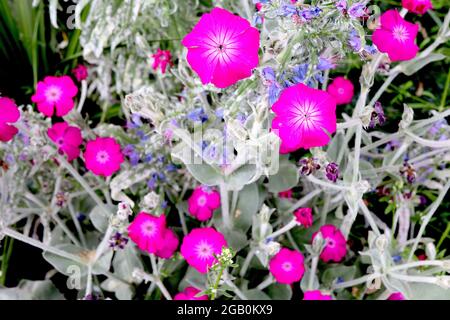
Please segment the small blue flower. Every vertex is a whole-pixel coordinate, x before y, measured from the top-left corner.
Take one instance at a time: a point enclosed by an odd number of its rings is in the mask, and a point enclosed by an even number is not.
[[[161,204],[161,208],[164,209],[168,207],[168,202],[167,201],[163,201]]]
[[[400,263],[402,261],[402,257],[399,255],[395,255],[393,256],[392,257],[392,258],[395,264],[396,263]]]
[[[280,14],[287,17],[290,17],[294,15],[298,14],[297,8],[293,5],[292,5],[286,4],[288,5],[283,5],[281,9],[281,13]]]
[[[77,220],[81,222],[85,220],[86,219],[86,215],[80,212],[76,215]]]
[[[263,19],[259,14],[255,14],[253,18],[253,26],[262,25],[263,21]]]
[[[355,29],[352,29],[350,32],[348,41],[349,45],[354,51],[358,52],[360,51],[362,46],[361,39],[358,33]]]
[[[10,165],[14,164],[15,163],[15,159],[13,154],[7,154],[5,157],[5,162],[9,164]]]
[[[305,63],[294,67],[293,70],[292,69],[294,75],[292,79],[294,82],[295,83],[303,83],[306,78],[307,73],[309,65]]]
[[[140,161],[140,157],[138,153],[136,152],[132,152],[134,153],[131,153],[129,157],[130,163],[132,166],[136,166],[139,162]]]
[[[145,132],[141,130],[138,130],[136,133],[136,134],[139,138],[141,141],[145,141],[149,139],[149,136],[145,134]]]
[[[217,155],[217,147],[215,145],[211,145],[210,149],[209,147],[208,153],[207,155],[209,159],[215,159]]]
[[[152,154],[148,153],[150,154],[146,154],[144,157],[143,161],[146,163],[148,163],[152,161],[153,159],[153,158]]]
[[[316,81],[317,80],[319,83],[323,83],[324,79],[324,77],[322,73],[316,73],[314,77]]]
[[[278,98],[281,91],[281,87],[279,83],[277,82],[276,77],[274,70],[270,67],[267,67],[262,70],[262,78],[263,76],[264,85],[268,87],[269,102],[271,105],[276,102]]]
[[[377,47],[374,45],[366,45],[364,48],[365,51],[370,55],[376,55],[374,54],[378,53],[378,51]]]
[[[202,140],[201,145],[202,150],[204,150],[208,147],[209,143],[208,141]]]
[[[216,117],[220,119],[223,119],[224,115],[224,109],[222,108],[220,108],[216,110],[215,113]]]
[[[236,119],[242,124],[244,124],[247,118],[247,116],[246,115],[242,113],[238,113],[236,116]]]
[[[175,165],[171,163],[166,166],[166,170],[169,172],[173,172],[178,170],[178,167]]]
[[[30,137],[26,134],[22,133],[24,132],[19,132],[18,135],[19,138],[21,139],[25,146],[29,146],[30,144]]]
[[[189,113],[188,112],[187,118],[192,121],[195,122],[201,122],[203,123],[207,121],[208,119],[208,117],[203,108],[197,108],[195,109]]]
[[[138,127],[142,126],[143,124],[140,116],[136,114],[132,114],[131,121],[132,119],[133,124],[134,124]]]
[[[165,181],[166,179],[166,177],[164,173],[162,172],[161,171],[158,175],[159,180],[161,181]]]
[[[165,156],[163,155],[158,155],[158,157],[157,158],[160,163],[163,163],[165,160]]]
[[[179,127],[178,121],[175,119],[171,119],[170,122],[170,124],[176,127]]]
[[[336,65],[333,63],[332,59],[328,59],[323,57],[320,57],[317,66],[317,70],[323,71],[328,70],[335,68]]]
[[[300,11],[299,15],[302,19],[304,22],[308,22],[315,18],[319,16],[322,11],[319,7],[314,7],[312,8],[311,8]]]
[[[127,145],[123,148],[122,153],[126,156],[130,156],[135,150],[135,149],[134,145],[130,144],[128,145]]]
[[[152,178],[149,180],[148,180],[147,184],[148,188],[152,190],[154,189],[156,184],[156,180]]]
[[[267,244],[273,241],[273,238],[269,237],[265,239],[267,240],[263,241]]]
[[[348,11],[349,16],[353,18],[353,19],[357,19],[365,15],[366,15],[365,9],[366,7],[365,3],[356,3],[351,6]]]

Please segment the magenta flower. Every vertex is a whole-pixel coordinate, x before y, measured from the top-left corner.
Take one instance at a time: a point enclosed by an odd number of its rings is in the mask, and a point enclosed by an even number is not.
[[[337,106],[338,105],[351,103],[354,95],[354,86],[351,81],[343,77],[336,77],[333,81],[327,88],[327,92],[335,98]]]
[[[220,200],[220,196],[218,192],[207,187],[203,186],[198,186],[194,191],[191,196],[188,200],[188,209],[189,213],[200,221],[205,221],[211,218],[214,210],[220,207],[221,203]]]
[[[110,176],[116,172],[120,169],[121,164],[124,160],[120,145],[116,141],[114,138],[96,138],[96,140],[88,141],[84,155],[86,166],[87,169],[91,171],[96,175],[105,176]]]
[[[331,295],[328,295],[322,294],[320,290],[311,290],[313,291],[308,291],[304,292],[304,296],[303,300],[332,300],[332,299]]]
[[[152,55],[153,60],[152,69],[156,71],[159,67],[161,70],[162,74],[165,74],[168,65],[172,67],[173,64],[171,60],[172,58],[170,50],[162,50],[158,48],[158,52]]]
[[[20,117],[20,113],[17,106],[13,100],[9,98],[4,97],[0,97],[0,141],[5,142],[12,140],[14,136],[18,133],[18,129],[10,124],[17,122]]]
[[[188,35],[182,40],[182,44],[188,49],[187,60],[191,67],[199,76],[203,84],[211,83],[220,88],[225,88],[234,84],[240,80],[250,77],[254,68],[258,66],[259,62],[258,52],[259,50],[259,32],[248,21],[221,8],[215,8],[209,13],[203,14],[199,21]]]
[[[372,36],[373,43],[375,44],[380,52],[387,53],[391,61],[404,61],[412,59],[417,55],[419,48],[415,43],[415,39],[417,35],[419,26],[416,24],[410,23],[404,20],[396,10],[389,10],[380,16],[380,25],[374,32]]]
[[[135,218],[132,223],[128,227],[128,234],[130,239],[137,244],[140,249],[150,253],[155,254],[164,247],[164,239],[166,228],[166,221],[164,213],[158,217],[149,214],[145,212],[140,212]]]
[[[50,76],[46,76],[43,81],[38,82],[36,92],[32,97],[32,102],[36,103],[39,111],[49,117],[53,116],[56,108],[56,116],[62,117],[69,113],[74,108],[74,102],[73,98],[78,94],[78,90],[73,81],[69,76],[56,77]]]
[[[214,255],[218,255],[222,252],[222,248],[227,246],[227,242],[222,234],[211,227],[207,227],[203,228],[194,228],[189,234],[184,237],[180,250],[182,255],[186,260],[188,264],[195,268],[199,273],[206,273],[210,267],[216,263],[217,261]]]
[[[305,271],[304,264],[304,258],[302,253],[298,251],[285,248],[282,248],[270,261],[269,266],[269,270],[275,278],[277,282],[284,284],[291,284],[301,280]]]
[[[312,209],[310,208],[298,208],[294,213],[295,218],[298,223],[306,228],[308,228],[312,226],[313,222]]]
[[[409,11],[410,11],[417,14],[421,14],[421,15],[427,12],[428,10],[433,8],[433,6],[431,0],[402,0],[402,6]]]
[[[66,154],[69,162],[75,159],[80,155],[80,146],[83,141],[80,129],[76,127],[70,126],[65,122],[55,123],[52,127],[47,130],[48,137],[58,146],[58,152],[61,154]]]
[[[320,257],[322,261],[327,262],[331,261],[338,262],[342,260],[345,256],[347,251],[346,245],[346,241],[341,231],[334,226],[329,224],[330,225],[325,225],[320,228],[319,231],[322,235],[325,241],[325,247],[321,253]],[[312,240],[317,236],[317,232],[312,235]]]
[[[175,295],[174,300],[208,300],[208,296],[207,295],[203,295],[196,297],[197,294],[201,292],[202,291],[194,287],[186,287],[184,291],[179,293]]]
[[[397,292],[393,293],[389,296],[387,300],[405,300],[405,299],[404,295],[400,292]]]
[[[280,198],[291,199],[292,197],[293,192],[292,189],[288,189],[290,190],[286,190],[278,193],[278,195]]]
[[[333,97],[325,91],[310,88],[300,83],[284,90],[279,98],[272,108],[276,115],[272,122],[272,128],[282,141],[280,149],[280,153],[288,153],[301,148],[307,149],[326,145],[330,139],[330,135],[336,131],[336,116],[335,111],[336,107],[336,103]]]
[[[163,231],[162,238],[162,246],[155,253],[155,255],[161,258],[168,259],[170,259],[173,255],[178,247],[179,241],[179,240],[175,233],[170,229],[166,229]]]
[[[81,64],[80,63],[77,67],[72,70],[72,74],[74,75],[78,82],[80,82],[88,78],[88,70],[86,66]]]

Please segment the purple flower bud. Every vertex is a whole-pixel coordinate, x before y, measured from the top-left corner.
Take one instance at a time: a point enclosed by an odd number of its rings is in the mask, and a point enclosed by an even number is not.
[[[412,165],[407,162],[405,162],[403,167],[400,170],[400,172],[407,181],[410,184],[414,183],[417,177],[417,175],[416,171],[412,166]]]
[[[337,164],[333,162],[330,162],[326,167],[326,176],[330,181],[335,182],[336,182],[339,177],[339,168]]]
[[[372,130],[377,124],[382,125],[385,123],[386,119],[381,103],[377,101],[374,106],[374,111],[372,112],[370,121],[369,126]]]
[[[125,237],[119,232],[117,232],[110,238],[109,242],[109,246],[114,250],[124,249],[129,240]]]
[[[346,13],[347,5],[347,0],[339,0],[338,2],[337,0],[336,7],[340,12],[344,14]]]
[[[300,173],[303,175],[310,175],[310,174],[315,172],[315,171],[320,169],[320,166],[315,158],[304,158],[299,161],[300,167]]]

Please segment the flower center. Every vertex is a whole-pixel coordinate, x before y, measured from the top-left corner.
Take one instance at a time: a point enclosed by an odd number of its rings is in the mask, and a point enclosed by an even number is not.
[[[308,130],[315,128],[320,121],[320,113],[315,103],[310,101],[303,101],[300,103],[295,105],[292,110],[292,114],[293,116],[289,122],[289,126],[291,126],[296,129],[303,128]]]
[[[64,139],[63,138],[59,138],[57,141],[58,146],[59,145],[63,145],[64,143]]]
[[[404,42],[409,39],[409,33],[407,29],[402,25],[398,25],[393,28],[393,36],[396,40],[400,42]]]
[[[204,47],[206,50],[205,54],[205,58],[211,63],[228,63],[232,60],[238,58],[238,54],[235,37],[235,34],[229,30],[222,30],[218,31],[213,31],[209,34],[205,40]]]
[[[197,201],[198,205],[202,207],[206,204],[207,200],[205,196],[203,195],[199,197]]]
[[[46,99],[50,102],[55,102],[59,100],[62,94],[62,92],[60,88],[56,86],[51,86],[45,91],[45,95]]]
[[[206,241],[202,241],[197,245],[195,250],[199,259],[205,260],[211,258],[213,255],[213,249],[211,245],[207,242]]]
[[[329,238],[327,238],[327,246],[330,248],[334,248],[336,244],[334,240]]]
[[[106,151],[102,150],[97,153],[96,158],[97,162],[103,164],[109,161],[110,157],[108,153]]]
[[[146,236],[152,237],[156,233],[157,229],[157,227],[154,222],[150,221],[146,221],[148,222],[143,223],[141,227],[142,233]]]
[[[282,265],[282,269],[287,272],[291,271],[293,267],[292,268],[292,263],[290,262],[284,262]]]
[[[340,88],[337,90],[340,95],[344,94],[345,92],[346,91],[342,88]]]

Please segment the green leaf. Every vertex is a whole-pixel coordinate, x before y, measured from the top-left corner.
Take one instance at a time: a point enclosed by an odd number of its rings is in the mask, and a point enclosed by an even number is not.
[[[124,249],[117,251],[114,257],[113,264],[114,272],[122,278],[126,280],[131,282],[133,280],[132,273],[136,268],[140,269],[144,269],[142,263],[138,253],[134,246],[129,242]]]
[[[186,287],[191,286],[195,287],[202,290],[205,286],[207,282],[207,279],[206,274],[202,274],[192,267],[189,267],[184,277],[180,282],[179,287],[178,286],[179,291],[183,291]]]
[[[269,182],[267,186],[269,191],[275,193],[281,192],[292,188],[296,186],[299,179],[299,175],[297,167],[286,158],[282,158],[280,161],[280,165],[278,173],[269,177]]]
[[[74,261],[54,254],[49,252],[43,252],[43,256],[45,260],[49,263],[57,270],[61,273],[65,275],[71,275],[74,269],[80,271],[80,276],[86,275],[88,269],[84,265]],[[78,256],[82,256],[82,249],[74,245],[70,244],[63,244],[61,245],[56,245],[55,247],[61,250]]]
[[[427,64],[445,59],[445,55],[438,53],[434,53],[422,58],[417,58],[413,60],[406,62],[405,62],[400,65],[402,71],[405,75],[410,76],[418,71],[427,65]]]
[[[249,300],[269,300],[271,299],[267,294],[260,290],[256,289],[252,289],[250,290],[244,290],[243,293]]]
[[[97,230],[103,233],[105,233],[109,223],[109,217],[100,206],[95,206],[91,211],[89,214],[89,217],[92,223]],[[107,211],[111,212],[115,212],[115,208],[112,206],[108,206],[109,210]]]
[[[339,132],[333,137],[333,138],[329,144],[327,150],[327,157],[333,161],[337,161],[340,152],[343,152],[341,148],[345,148],[346,153],[348,153],[348,149],[346,145],[344,143],[345,138],[343,133]],[[341,158],[344,159],[344,157]]]
[[[355,266],[335,266],[337,267],[332,267],[325,270],[322,275],[321,280],[322,284],[326,286],[330,286],[339,278],[340,278],[344,281],[348,281],[354,278],[357,270]]]
[[[231,230],[223,228],[218,227],[219,231],[223,234],[227,241],[228,246],[233,249],[237,252],[244,248],[248,244],[248,240],[246,235],[244,232],[237,230]]]
[[[290,300],[292,296],[292,290],[290,286],[282,284],[276,283],[268,287],[267,291],[269,296],[274,300]]]
[[[110,279],[107,279],[101,283],[101,288],[105,290],[110,292],[114,292],[118,300],[131,300],[134,294],[134,290],[133,287],[117,280],[109,278]]]
[[[409,283],[411,295],[410,299],[415,300],[450,300],[450,289],[445,289],[436,285],[432,284],[420,283]]]
[[[0,300],[63,300],[64,297],[58,290],[50,280],[37,281],[23,280],[17,287],[13,288],[4,288],[0,289]]]
[[[186,166],[189,171],[196,180],[205,185],[210,186],[214,186],[219,185],[222,180],[222,177],[216,169],[211,166],[207,164],[186,164]]]
[[[227,177],[226,176],[225,181],[227,185],[228,190],[241,190],[244,186],[248,184],[251,179],[255,176],[256,170],[256,165],[252,164],[245,164],[236,170],[231,174]]]
[[[236,207],[236,211],[234,221],[234,226],[239,229],[245,232],[249,229],[252,224],[253,217],[257,212],[259,208],[259,197],[258,184],[254,183],[244,187],[239,193],[239,198]]]

